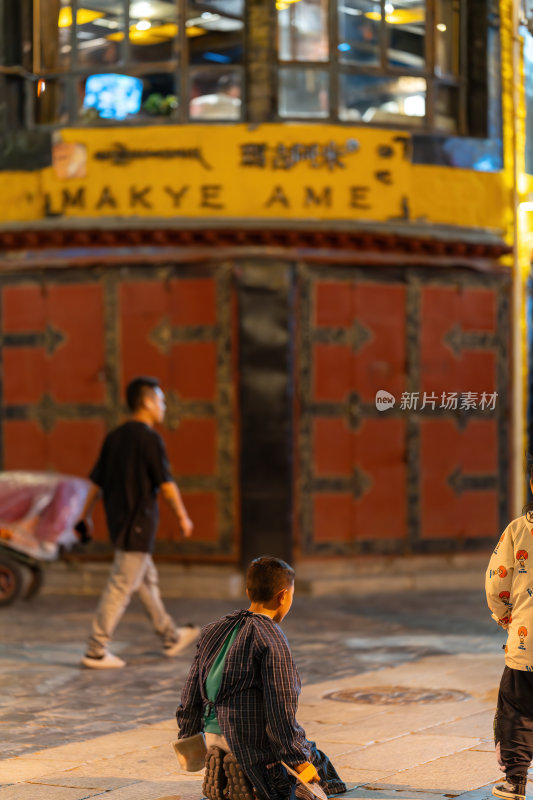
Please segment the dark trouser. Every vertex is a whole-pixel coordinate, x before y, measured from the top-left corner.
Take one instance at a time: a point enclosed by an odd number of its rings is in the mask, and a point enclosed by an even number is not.
[[[317,770],[319,775],[321,788],[325,791],[327,795],[342,793],[346,792],[346,785],[340,778],[332,763],[326,754],[317,748],[315,742],[308,741],[311,753],[310,761]]]
[[[296,779],[290,776],[280,762],[273,762],[270,764],[257,764],[247,773],[255,790],[255,795],[262,800],[295,800]]]
[[[271,800],[293,800],[298,794],[296,780],[288,774],[280,762],[275,762],[262,770],[262,786],[269,785],[269,794],[267,795],[257,788],[257,783],[252,782],[256,788],[256,792],[260,798],[267,798]],[[346,792],[346,785],[340,778],[336,770],[326,754],[317,748],[315,742],[307,741],[310,748],[310,761],[317,770],[320,779],[319,784],[324,791],[328,795]]]
[[[495,743],[500,745],[501,759],[505,768],[507,780],[512,781],[526,778],[533,756],[533,672],[512,669],[506,666],[501,679],[494,725]]]

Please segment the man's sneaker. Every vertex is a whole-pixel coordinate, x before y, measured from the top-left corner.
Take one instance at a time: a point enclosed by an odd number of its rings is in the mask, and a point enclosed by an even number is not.
[[[126,662],[114,654],[107,652],[105,654],[99,657],[85,655],[81,662],[83,666],[93,669],[113,669],[125,667]]]
[[[506,798],[509,800],[525,800],[527,778],[522,778],[524,779],[507,780],[503,783],[495,785],[492,790],[492,794],[497,797]]]
[[[177,633],[179,637],[176,642],[164,647],[163,652],[165,656],[172,657],[177,655],[187,648],[189,644],[197,640],[200,634],[201,630],[200,628],[189,624],[188,626],[177,628]]]

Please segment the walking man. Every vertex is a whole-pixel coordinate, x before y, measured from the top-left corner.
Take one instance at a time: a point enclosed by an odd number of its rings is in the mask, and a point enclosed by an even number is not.
[[[192,536],[193,526],[182,500],[178,487],[171,475],[163,439],[154,429],[154,425],[163,421],[166,408],[164,394],[156,378],[138,376],[127,385],[126,398],[131,417],[107,435],[97,461],[90,474],[92,486],[76,529],[84,538],[90,535],[92,510],[97,500],[102,496],[110,539],[116,552],[107,584],[92,622],[92,629],[82,663],[86,667],[96,669],[121,668],[126,663],[107,649],[117,625],[130,602],[132,594],[137,591],[146,611],[163,643],[163,654],[174,657],[199,637],[200,629],[190,625],[178,629],[164,607],[159,590],[157,570],[152,558],[159,516],[157,497],[159,491],[174,513],[185,539]]]

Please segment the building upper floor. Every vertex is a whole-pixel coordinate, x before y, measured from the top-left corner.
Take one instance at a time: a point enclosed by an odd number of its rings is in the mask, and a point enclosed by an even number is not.
[[[307,121],[351,125],[405,127],[414,132],[501,139],[499,13],[494,0],[248,0],[8,0],[3,0],[3,41],[0,58],[7,98],[2,119],[4,129],[162,123]]]
[[[250,0],[0,0],[0,210],[4,223],[68,216],[185,217],[321,220],[491,228],[500,236],[509,235],[513,177],[514,82],[512,0]]]

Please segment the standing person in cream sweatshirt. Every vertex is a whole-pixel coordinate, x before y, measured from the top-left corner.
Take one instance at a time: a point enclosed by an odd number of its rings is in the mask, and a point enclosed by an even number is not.
[[[501,767],[505,774],[505,781],[493,788],[493,795],[511,800],[525,800],[527,773],[533,758],[533,502],[524,511],[524,515],[511,522],[501,536],[492,554],[486,575],[486,590],[487,600],[493,618],[508,634],[505,650],[505,666],[500,685],[494,727],[496,750]],[[530,480],[533,491],[533,465]]]

